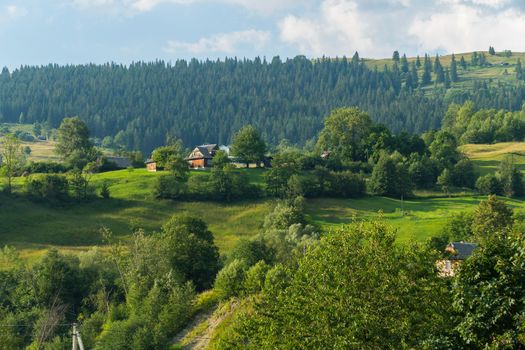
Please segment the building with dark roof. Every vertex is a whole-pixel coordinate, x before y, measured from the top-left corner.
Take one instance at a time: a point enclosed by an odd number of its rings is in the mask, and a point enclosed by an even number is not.
[[[205,144],[207,145],[202,145],[195,147],[188,157],[186,158],[191,168],[204,168],[212,166],[212,160],[219,148],[217,144]]]
[[[478,246],[476,243],[471,243],[460,241],[462,242],[451,242],[445,249],[445,253],[447,254],[447,258],[437,262],[438,269],[441,276],[446,277],[454,276],[455,272],[462,262],[470,257]]]

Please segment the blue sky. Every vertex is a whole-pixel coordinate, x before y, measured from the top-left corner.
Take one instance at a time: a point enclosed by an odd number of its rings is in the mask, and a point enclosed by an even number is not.
[[[364,57],[389,57],[395,48],[410,55],[429,53],[447,53],[487,49],[490,44],[499,50],[525,51],[525,1],[519,0],[244,0],[6,0],[0,0],[0,65],[12,68],[25,64],[31,65],[53,63],[65,64],[114,62],[127,63],[132,61],[161,59],[174,61],[178,58],[208,58],[272,56],[291,57],[301,53],[310,57],[352,55],[356,50]]]

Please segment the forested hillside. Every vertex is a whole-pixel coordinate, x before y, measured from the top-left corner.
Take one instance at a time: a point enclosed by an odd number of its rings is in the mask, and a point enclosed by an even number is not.
[[[438,127],[449,103],[471,100],[479,107],[520,109],[525,95],[525,87],[515,76],[515,60],[505,71],[515,79],[498,80],[480,79],[471,84],[461,84],[461,80],[473,80],[453,72],[457,70],[481,69],[487,62],[469,61],[462,69],[459,62],[452,72],[445,64],[452,64],[449,59],[443,59],[444,64],[436,64],[435,59],[390,61],[380,68],[355,56],[351,59],[327,59],[309,60],[301,56],[283,61],[278,58],[267,61],[263,59],[248,60],[228,59],[221,61],[190,61],[137,63],[127,66],[116,64],[97,65],[22,67],[11,72],[5,68],[0,76],[0,122],[44,123],[49,127],[57,127],[63,118],[76,115],[86,121],[93,135],[115,145],[147,152],[164,143],[168,134],[180,138],[189,146],[206,142],[229,143],[234,132],[249,123],[258,128],[270,143],[275,144],[284,138],[296,143],[303,144],[317,135],[322,126],[323,118],[334,108],[345,106],[358,106],[369,113],[376,122],[385,123],[394,133],[403,130],[417,133]]]

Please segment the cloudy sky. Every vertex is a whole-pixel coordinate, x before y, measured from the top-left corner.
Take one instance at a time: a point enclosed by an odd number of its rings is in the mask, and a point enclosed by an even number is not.
[[[364,57],[389,57],[394,49],[410,54],[460,52],[487,49],[490,44],[500,50],[525,51],[525,0],[7,0],[0,0],[0,65],[11,67],[27,64],[106,62],[110,61],[126,63],[138,60],[174,60],[178,58],[207,58],[272,56],[291,57],[301,53],[310,57],[352,55],[356,50]]]

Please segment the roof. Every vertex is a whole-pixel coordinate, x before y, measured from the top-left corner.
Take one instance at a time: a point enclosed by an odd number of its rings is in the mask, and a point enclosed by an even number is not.
[[[157,162],[151,159],[147,159],[145,163],[146,164],[150,164],[155,163]]]
[[[106,158],[106,161],[113,163],[118,167],[121,168],[127,168],[131,166],[132,166],[132,164],[128,157],[120,157],[112,156],[108,156],[104,158]]]
[[[479,246],[475,243],[459,242],[452,242],[447,246],[446,251],[452,253],[451,259],[454,260],[464,260],[471,256],[473,253],[473,251]]]
[[[219,149],[217,145],[218,144],[208,144],[204,145],[201,145],[196,147],[190,154],[187,159],[189,160],[202,159],[212,159],[213,157],[213,153],[217,150]]]

